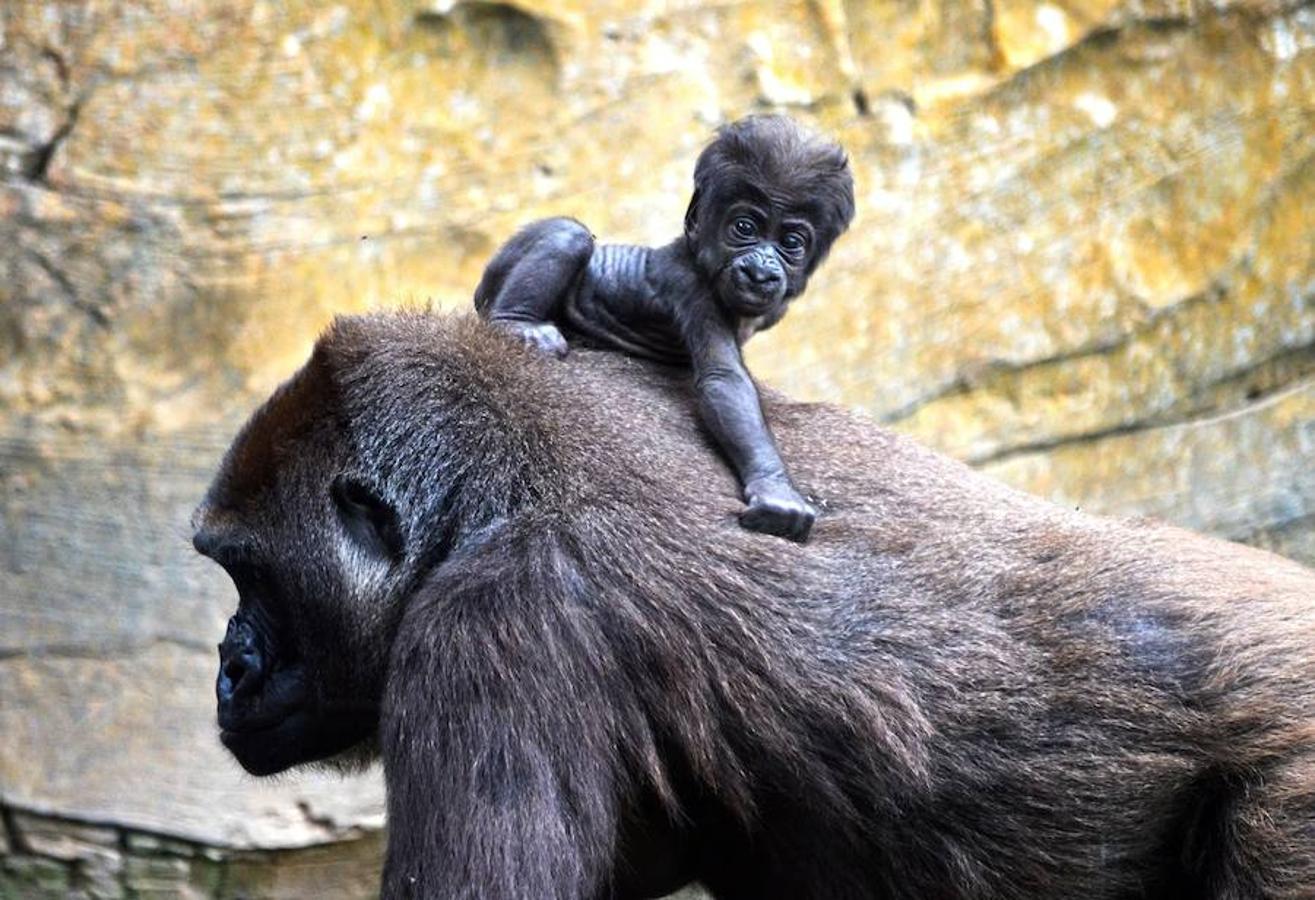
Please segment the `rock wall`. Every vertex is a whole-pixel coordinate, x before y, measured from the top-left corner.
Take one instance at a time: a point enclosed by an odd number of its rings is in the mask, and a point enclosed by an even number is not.
[[[270,784],[242,778],[214,742],[209,698],[213,648],[232,598],[223,575],[190,555],[187,518],[231,433],[255,401],[301,361],[332,314],[401,303],[464,308],[487,255],[523,221],[546,214],[575,214],[607,240],[664,241],[680,226],[694,156],[715,125],[753,110],[785,110],[843,140],[857,169],[859,217],[787,321],[750,345],[751,366],[766,380],[802,396],[848,403],[1019,486],[1086,509],[1155,515],[1315,561],[1315,239],[1315,5],[1307,0],[818,0],[803,2],[367,0],[106,0],[0,4],[0,758],[0,897],[57,896],[359,896],[378,860],[379,780],[300,777]],[[276,874],[249,888],[244,865]]]
[[[0,900],[130,900],[305,900],[312,897],[365,898],[376,896],[383,837],[377,830],[354,839],[299,849],[242,851],[116,827],[10,811],[0,832]]]

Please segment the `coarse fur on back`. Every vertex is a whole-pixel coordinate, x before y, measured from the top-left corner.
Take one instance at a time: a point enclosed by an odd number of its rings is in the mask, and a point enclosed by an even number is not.
[[[736,527],[737,486],[688,415],[688,386],[672,371],[619,355],[582,351],[557,362],[526,351],[476,320],[400,313],[338,320],[310,361],[238,436],[198,516],[198,546],[220,559],[225,535],[268,571],[258,603],[316,691],[304,710],[366,710],[382,753],[390,821],[384,897],[640,898],[699,879],[719,898],[1014,898],[1018,899],[1315,898],[1315,574],[1279,557],[1160,525],[1083,516],[1017,492],[838,408],[766,396],[766,412],[801,484],[827,506],[808,545],[778,541]],[[356,508],[391,511],[400,550],[372,555],[351,528]],[[314,745],[283,734],[278,759],[322,757],[337,746],[313,728]],[[335,507],[330,486],[349,475],[364,493]],[[243,763],[271,768],[252,740]]]

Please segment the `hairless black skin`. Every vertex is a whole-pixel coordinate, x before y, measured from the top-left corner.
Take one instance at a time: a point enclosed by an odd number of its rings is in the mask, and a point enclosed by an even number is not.
[[[748,505],[739,520],[747,528],[804,541],[817,515],[795,486],[763,417],[758,393],[741,357],[742,342],[779,321],[837,238],[848,227],[854,212],[852,177],[842,148],[806,133],[787,117],[754,115],[723,128],[698,159],[683,235],[663,247],[599,245],[585,225],[571,218],[544,219],[526,226],[494,255],[475,293],[475,306],[485,318],[541,350],[563,357],[568,346],[558,326],[594,345],[693,369],[700,418],[734,467]]]

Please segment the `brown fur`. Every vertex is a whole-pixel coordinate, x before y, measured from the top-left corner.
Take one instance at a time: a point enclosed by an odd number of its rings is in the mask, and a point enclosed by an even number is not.
[[[471,319],[392,314],[339,320],[286,391],[312,406],[274,402],[240,436],[198,517],[207,548],[215,527],[263,548],[273,599],[265,602],[315,679],[322,709],[368,709],[377,717],[390,797],[385,897],[595,898],[649,896],[699,878],[720,898],[1064,898],[1315,898],[1315,574],[1276,556],[1163,526],[1082,516],[1019,493],[840,409],[767,397],[768,417],[802,488],[825,503],[811,542],[798,546],[739,529],[737,484],[692,422],[682,376],[623,356],[582,352],[557,362],[523,350]],[[403,558],[377,571],[344,563],[327,484],[344,470],[368,479],[396,510],[406,542]]]

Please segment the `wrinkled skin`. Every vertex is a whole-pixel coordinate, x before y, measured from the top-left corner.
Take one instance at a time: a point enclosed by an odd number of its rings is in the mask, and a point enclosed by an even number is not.
[[[810,532],[818,512],[795,487],[762,415],[758,392],[743,363],[741,346],[752,334],[777,324],[854,215],[852,178],[842,149],[807,135],[787,118],[759,115],[728,125],[700,156],[683,236],[660,248],[596,244],[585,225],[567,218],[540,220],[519,231],[491,260],[475,293],[475,306],[487,319],[540,351],[562,358],[569,347],[558,325],[593,345],[692,368],[700,417],[737,473],[747,505],[739,520],[747,528],[803,542]]]

